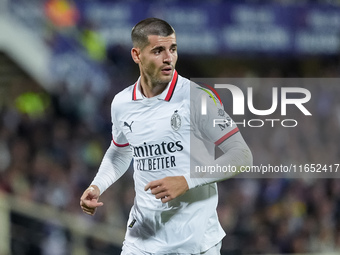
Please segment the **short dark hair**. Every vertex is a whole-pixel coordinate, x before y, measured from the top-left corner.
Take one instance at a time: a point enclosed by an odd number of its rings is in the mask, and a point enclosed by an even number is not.
[[[156,35],[165,37],[173,34],[175,31],[170,24],[169,24],[165,21],[161,19],[155,18],[148,18],[141,21],[134,26],[131,33],[131,37],[134,48],[135,47],[143,48],[149,44],[148,37],[150,35]]]

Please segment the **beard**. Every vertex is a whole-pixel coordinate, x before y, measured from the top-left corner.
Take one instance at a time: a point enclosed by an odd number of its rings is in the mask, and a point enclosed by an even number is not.
[[[160,70],[156,72],[151,73],[146,70],[145,75],[154,87],[158,85],[163,85],[163,86],[168,84],[172,79],[173,75],[173,70],[171,74],[171,75],[168,76],[162,75],[161,70]]]

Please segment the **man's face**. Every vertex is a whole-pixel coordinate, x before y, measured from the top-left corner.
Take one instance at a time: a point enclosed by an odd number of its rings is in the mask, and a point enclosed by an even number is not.
[[[177,55],[177,50],[176,37],[175,34],[165,37],[154,35],[148,35],[149,44],[142,49],[138,49],[139,53],[139,59],[138,63],[141,71],[141,76],[154,85],[168,83],[170,82],[174,71],[178,56]]]

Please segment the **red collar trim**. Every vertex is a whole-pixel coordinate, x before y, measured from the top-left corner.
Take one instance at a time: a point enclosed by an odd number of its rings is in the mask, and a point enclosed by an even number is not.
[[[174,74],[169,86],[167,94],[165,98],[163,99],[166,101],[170,101],[174,92],[177,82],[178,78],[178,74],[176,70],[174,70]],[[138,80],[134,86],[132,96],[132,100],[137,100]]]
[[[170,101],[170,100],[172,96],[177,83],[178,78],[178,74],[176,70],[174,72],[173,78],[170,85],[167,95],[165,98],[165,101]]]
[[[137,96],[136,93],[137,89],[137,85],[138,81],[137,81],[134,86],[133,92],[132,95],[132,100],[137,100]]]

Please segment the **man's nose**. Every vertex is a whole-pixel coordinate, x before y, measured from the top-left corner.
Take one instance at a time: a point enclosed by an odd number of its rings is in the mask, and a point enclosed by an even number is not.
[[[171,55],[170,51],[165,51],[165,55],[163,61],[163,62],[168,64],[172,63],[172,58],[173,60],[172,53]]]

